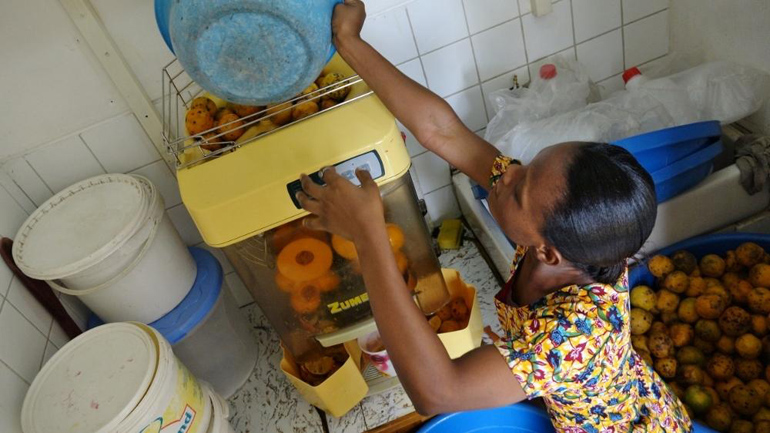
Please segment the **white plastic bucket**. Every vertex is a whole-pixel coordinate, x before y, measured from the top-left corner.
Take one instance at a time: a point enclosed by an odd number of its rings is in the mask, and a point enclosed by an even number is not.
[[[149,180],[139,176],[112,174],[87,179],[64,190],[50,199],[34,212],[18,232],[13,251],[15,260],[24,273],[36,279],[46,280],[53,288],[63,293],[79,297],[87,306],[106,322],[132,321],[151,323],[170,311],[185,297],[194,282],[196,274],[195,262],[164,211],[163,199]]]
[[[24,400],[21,416],[22,431],[27,433],[206,433],[211,422],[213,411],[211,400],[197,381],[174,356],[168,343],[153,328],[137,323],[117,323],[103,326],[85,333],[73,340],[53,356],[34,380]]]
[[[132,413],[122,421],[115,431],[121,433],[205,433],[211,421],[212,409],[210,398],[197,380],[181,362],[174,356],[171,346],[157,331],[147,326],[134,324],[141,327],[158,342],[158,366],[153,381],[144,397]]]
[[[208,389],[212,407],[212,414],[211,419],[207,433],[235,433],[235,432],[228,420],[229,416],[229,406],[227,403],[222,397],[212,390]]]

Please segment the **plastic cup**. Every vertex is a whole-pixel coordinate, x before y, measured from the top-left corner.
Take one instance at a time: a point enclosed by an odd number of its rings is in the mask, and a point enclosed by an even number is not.
[[[378,331],[374,331],[374,332],[358,338],[358,344],[362,351],[379,372],[386,376],[393,377],[397,376],[396,371],[388,354],[384,347]]]

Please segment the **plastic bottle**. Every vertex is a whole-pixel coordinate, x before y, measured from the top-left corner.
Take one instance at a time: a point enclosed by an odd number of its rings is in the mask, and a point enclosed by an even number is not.
[[[674,120],[675,125],[679,125],[696,122],[701,119],[698,111],[688,96],[686,89],[667,77],[650,80],[645,77],[638,68],[634,67],[627,70],[623,73],[623,78],[626,85],[626,89],[630,92],[639,93],[643,93],[651,97],[660,102]]]
[[[641,73],[640,69],[633,67],[623,72],[622,78],[625,84],[626,89],[630,91],[634,91],[638,90],[643,84],[649,82],[649,79]]]
[[[540,67],[539,74],[540,80],[534,80],[530,88],[534,91],[544,96],[550,93],[552,95],[558,92],[559,83],[564,81],[559,75],[556,65],[548,63]]]

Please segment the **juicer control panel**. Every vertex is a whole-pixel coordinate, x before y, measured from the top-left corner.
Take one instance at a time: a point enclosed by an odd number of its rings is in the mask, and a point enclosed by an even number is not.
[[[375,180],[384,176],[385,174],[384,166],[380,157],[376,151],[371,151],[336,164],[334,166],[336,172],[356,185],[360,187],[360,182],[354,173],[358,168],[369,172],[371,176]],[[296,207],[300,209],[301,207],[296,197],[296,193],[303,190],[299,179],[287,184],[287,190],[291,199]],[[319,171],[309,174],[310,179],[320,185],[326,184],[321,177],[320,169]]]

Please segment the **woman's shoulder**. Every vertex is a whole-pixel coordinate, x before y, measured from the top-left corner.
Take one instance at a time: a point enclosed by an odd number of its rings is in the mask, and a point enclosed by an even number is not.
[[[585,286],[569,286],[552,293],[529,306],[530,318],[555,319],[560,323],[560,327],[566,330],[568,329],[585,334],[595,334],[604,331],[620,332],[624,324],[624,319],[628,314],[628,292],[623,286],[600,284],[593,284]]]

